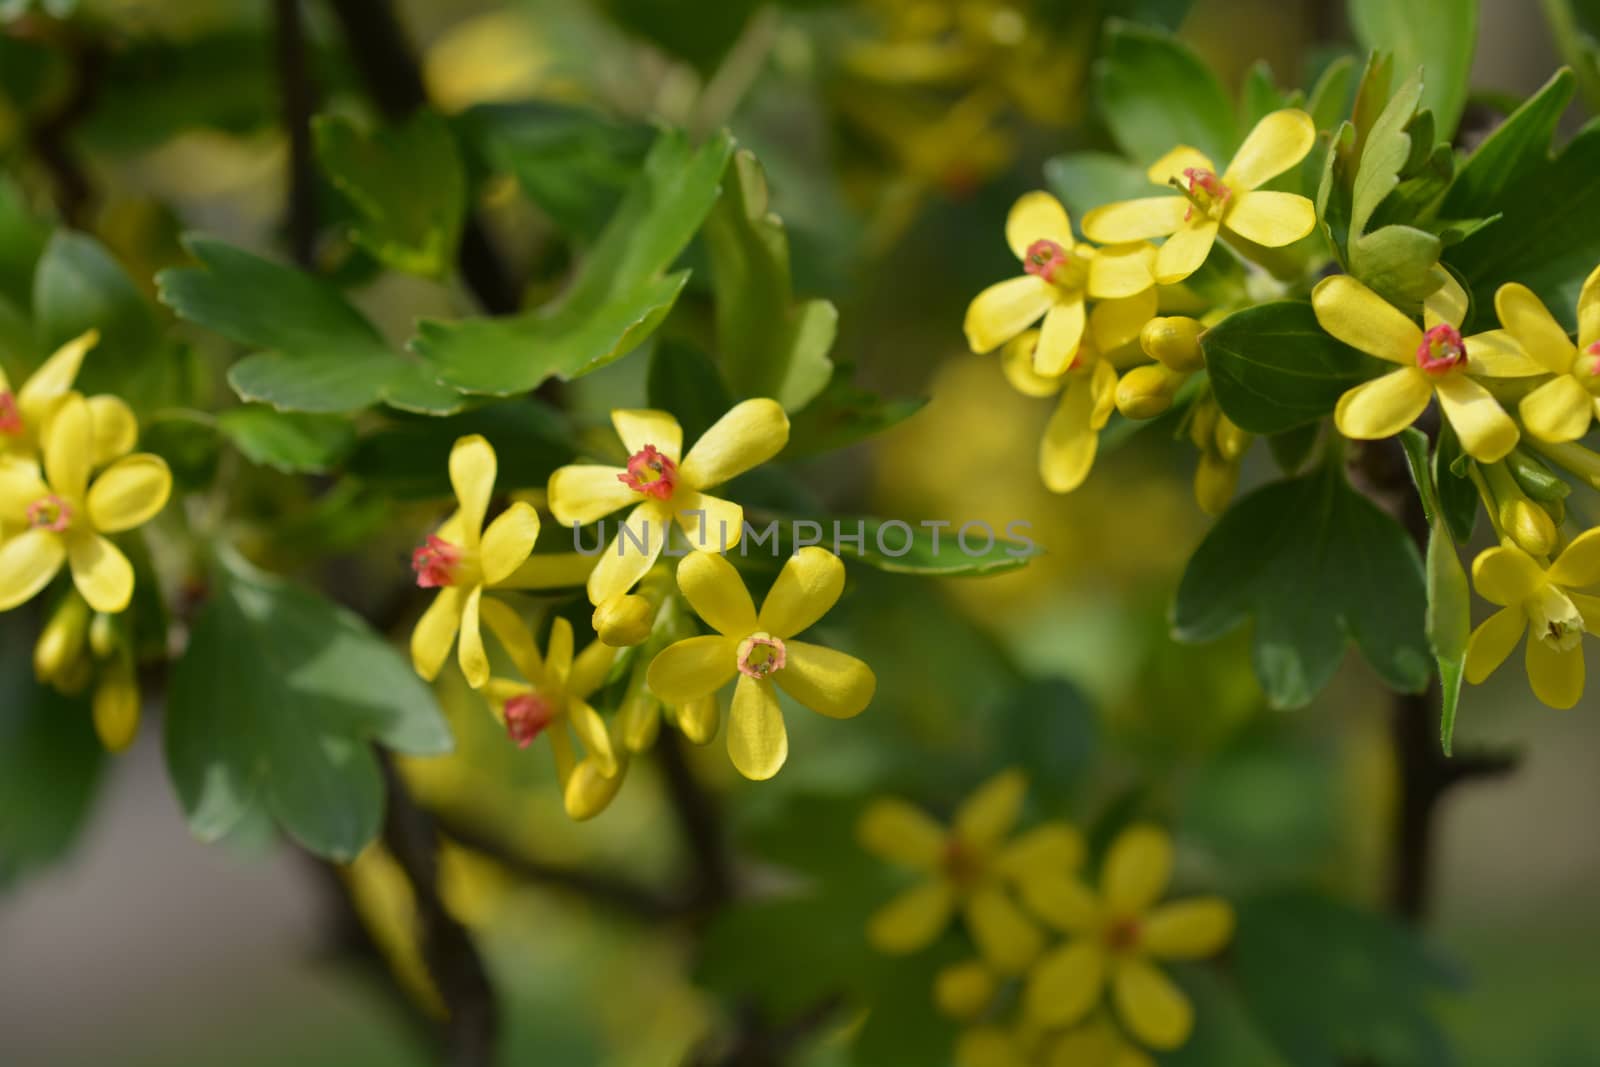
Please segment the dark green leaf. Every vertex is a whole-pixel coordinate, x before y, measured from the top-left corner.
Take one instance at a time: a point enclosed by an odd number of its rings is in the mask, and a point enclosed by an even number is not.
[[[1442,692],[1441,743],[1446,756],[1451,753],[1454,725],[1463,676],[1466,650],[1470,633],[1471,599],[1467,577],[1448,527],[1441,518],[1431,524],[1426,560],[1428,602],[1427,629],[1429,640],[1438,664]]]
[[[807,516],[759,517],[746,513],[747,530],[736,551],[746,556],[784,559],[806,544],[818,544],[841,556],[847,562],[858,562],[889,573],[953,577],[997,574],[1023,567],[1042,550],[1028,535],[1029,523],[1013,522],[1003,531],[977,521],[958,526],[946,520],[915,522],[839,516]]]
[[[1442,426],[1434,459],[1434,472],[1440,510],[1457,543],[1465,543],[1470,540],[1475,526],[1480,500],[1479,494],[1471,479],[1463,473],[1456,473],[1455,468],[1460,461],[1471,462],[1463,454],[1453,429],[1446,423]]]
[[[1066,154],[1050,158],[1044,165],[1045,178],[1050,188],[1061,200],[1073,218],[1079,220],[1091,209],[1110,203],[1159,194],[1159,189],[1151,183],[1144,169],[1119,156],[1106,153],[1085,151]]]
[[[498,402],[445,418],[404,418],[362,437],[345,466],[348,473],[393,496],[430,498],[449,496],[452,491],[448,477],[448,458],[455,441],[463,435],[482,434],[497,451],[499,486],[504,490],[542,488],[554,470],[576,458],[576,450],[561,416],[541,402],[529,399]]]
[[[1110,0],[1105,9],[1107,13],[1134,22],[1176,33],[1193,4],[1193,0]]]
[[[1291,430],[1269,435],[1267,441],[1269,449],[1280,470],[1285,474],[1292,475],[1303,469],[1313,453],[1321,435],[1322,422],[1311,422]]]
[[[1253,737],[1207,760],[1187,776],[1178,800],[1180,838],[1204,854],[1214,857],[1219,870],[1251,872],[1251,876],[1281,879],[1307,876],[1317,870],[1337,848],[1340,837],[1338,806],[1341,784],[1338,763],[1327,750],[1290,736]]]
[[[791,418],[789,442],[781,456],[788,460],[832,451],[852,445],[886,430],[919,411],[927,402],[926,398],[885,398],[855,386],[850,380],[854,368],[846,365],[837,367],[827,389]]]
[[[1264,487],[1237,501],[1211,530],[1190,561],[1178,589],[1173,618],[1175,636],[1189,642],[1210,641],[1253,619],[1252,658],[1260,681],[1274,707],[1297,707],[1310,701],[1329,681],[1352,640],[1386,683],[1404,692],[1421,690],[1431,674],[1431,655],[1425,633],[1426,594],[1421,558],[1405,531],[1389,516],[1351,488],[1339,471],[1330,468]]]
[[[1099,720],[1084,693],[1071,683],[1061,679],[1027,682],[1004,700],[992,715],[992,724],[984,731],[998,741],[990,757],[996,765],[1021,767],[1029,773],[1030,786],[1036,797],[1048,803],[1061,803],[1078,793],[1096,756],[1100,738]]]
[[[43,351],[50,351],[91,328],[99,328],[100,341],[84,362],[83,378],[87,388],[120,386],[128,381],[157,351],[160,333],[152,306],[110,252],[92,236],[63,229],[53,233],[36,266],[33,301],[35,325]]]
[[[1478,22],[1478,0],[1408,0],[1398,3],[1387,0],[1350,0],[1351,22],[1360,43],[1366,48],[1393,53],[1397,69],[1410,71],[1422,67],[1425,73],[1421,104],[1437,116],[1440,134],[1449,139],[1454,133],[1467,97]]]
[[[1426,520],[1431,525],[1438,515],[1437,494],[1432,474],[1431,445],[1425,433],[1415,427],[1406,427],[1399,436],[1414,484],[1417,489]]]
[[[1220,168],[1230,158],[1238,139],[1232,103],[1209,67],[1186,46],[1168,34],[1115,20],[1108,23],[1104,52],[1095,70],[1094,87],[1099,106],[1116,143],[1139,164],[1147,166],[1178,145],[1189,144],[1211,157]]]
[[[1318,131],[1333,131],[1348,113],[1351,101],[1352,87],[1355,71],[1355,58],[1345,55],[1337,58],[1324,69],[1309,94],[1306,109],[1311,116]]]
[[[650,407],[671,412],[682,427],[685,440],[695,441],[735,403],[715,363],[699,348],[678,339],[662,339],[651,354],[647,384],[647,396]]]
[[[141,431],[140,448],[166,459],[177,485],[190,490],[204,489],[216,475],[221,449],[218,428],[214,419],[202,412],[175,410],[159,412],[146,421]]]
[[[355,429],[349,420],[338,417],[279,412],[267,407],[253,405],[228,410],[217,417],[217,426],[250,461],[288,473],[325,473],[338,464],[355,443]]]
[[[1516,480],[1518,486],[1534,500],[1544,503],[1554,503],[1563,501],[1571,494],[1572,486],[1553,471],[1539,456],[1524,448],[1518,447],[1503,460],[1507,468]]]
[[[1241,97],[1240,129],[1249,130],[1264,116],[1284,106],[1285,100],[1274,81],[1270,65],[1263,59],[1253,64],[1247,72]]]
[[[35,267],[46,246],[50,230],[31,212],[21,189],[9,175],[0,175],[0,296],[18,308],[27,308],[31,302]]]

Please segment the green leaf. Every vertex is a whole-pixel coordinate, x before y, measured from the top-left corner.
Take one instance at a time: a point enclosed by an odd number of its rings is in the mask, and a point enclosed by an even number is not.
[[[886,398],[855,386],[851,381],[853,368],[846,364],[837,367],[827,389],[791,418],[789,442],[782,454],[783,459],[794,459],[834,451],[857,443],[886,430],[919,411],[927,402],[927,398]]]
[[[674,413],[682,429],[685,440],[695,441],[735,403],[715,363],[699,348],[678,339],[662,339],[651,354],[647,383],[647,398],[650,407]]]
[[[715,298],[717,346],[726,376],[736,397],[771,396],[791,412],[801,409],[827,386],[834,366],[828,356],[836,335],[837,311],[829,301],[817,299],[797,303],[793,300],[788,239],[781,220],[769,211],[765,175],[752,153],[741,148],[734,156],[723,178],[722,196],[705,220],[704,239],[710,261]]]
[[[326,473],[335,467],[355,444],[355,427],[346,419],[330,416],[279,412],[267,407],[252,405],[225,411],[217,417],[217,426],[250,462],[290,473]]]
[[[1440,287],[1440,278],[1434,269],[1442,249],[1442,241],[1435,234],[1409,226],[1389,225],[1359,237],[1349,245],[1349,272],[1397,307],[1412,313],[1419,312],[1424,299]]]
[[[1267,439],[1269,449],[1282,474],[1293,475],[1303,469],[1313,453],[1320,438],[1323,424],[1319,422],[1310,422],[1293,429],[1269,435]]]
[[[1387,0],[1350,0],[1350,19],[1358,41],[1366,48],[1391,52],[1399,70],[1425,69],[1421,104],[1436,115],[1440,134],[1447,139],[1453,136],[1467,98],[1478,22],[1478,0],[1408,0],[1398,3]]]
[[[1431,675],[1431,656],[1425,633],[1426,594],[1421,559],[1405,531],[1389,516],[1353,489],[1334,467],[1270,485],[1239,499],[1211,530],[1190,561],[1178,589],[1173,618],[1175,637],[1186,642],[1210,641],[1253,619],[1252,660],[1269,701],[1278,708],[1307,704],[1330,680],[1351,640],[1388,685],[1403,691],[1420,691]]]
[[[156,354],[161,336],[153,308],[122,266],[100,242],[89,235],[63,229],[52,234],[38,262],[34,276],[33,307],[40,348],[46,353],[91,328],[100,329],[100,341],[85,359],[79,387],[95,391],[109,389],[119,392]]]
[[[215,419],[203,412],[182,410],[165,410],[157,413],[145,421],[141,429],[139,449],[161,456],[167,462],[178,485],[189,490],[198,490],[209,486],[217,472],[221,451],[220,433]]]
[[[1193,4],[1193,0],[1110,0],[1105,9],[1106,13],[1137,23],[1159,28],[1176,33]]]
[[[1238,139],[1232,103],[1213,73],[1187,46],[1165,33],[1114,20],[1108,22],[1104,52],[1095,70],[1094,87],[1100,110],[1118,147],[1144,167],[1183,143],[1200,149],[1222,167],[1231,156]]]
[[[1361,145],[1361,152],[1354,176],[1350,230],[1353,240],[1365,233],[1370,219],[1381,203],[1397,185],[1412,152],[1412,138],[1407,129],[1417,111],[1417,105],[1423,90],[1419,72],[1402,83],[1377,117]]]
[[[1277,88],[1270,66],[1265,59],[1256,61],[1249,69],[1245,78],[1240,107],[1240,128],[1249,130],[1266,115],[1283,107],[1285,103],[1284,95]]]
[[[664,132],[653,147],[641,173],[565,294],[548,306],[509,317],[451,322],[423,321],[411,346],[432,364],[440,380],[467,392],[508,395],[530,391],[551,376],[573,379],[623,356],[649,336],[672,308],[687,279],[686,270],[664,275],[694,235],[715,201],[732,146],[725,133],[694,150],[681,133]]]
[[[1441,428],[1438,444],[1434,458],[1434,479],[1440,511],[1457,543],[1467,543],[1472,536],[1480,503],[1479,493],[1470,478],[1463,473],[1456,473],[1457,463],[1472,462],[1463,455],[1457,436],[1447,422]]]
[[[1533,499],[1542,503],[1556,503],[1564,501],[1571,494],[1572,486],[1557,474],[1538,456],[1524,448],[1515,448],[1505,459],[1504,463],[1522,490]]]
[[[1174,976],[1194,1007],[1195,1028],[1191,1037],[1178,1049],[1162,1056],[1163,1067],[1295,1067],[1274,1049],[1243,1003],[1233,983],[1221,980],[1214,969],[1191,964],[1173,966]]]
[[[1029,523],[1013,522],[1003,531],[975,521],[962,527],[945,520],[925,520],[920,523],[864,517],[753,514],[747,511],[745,533],[736,551],[747,557],[785,559],[805,544],[818,544],[841,556],[847,562],[857,562],[889,573],[947,577],[981,576],[1001,573],[1023,567],[1042,550],[1028,535]]]
[[[1044,169],[1047,184],[1063,203],[1073,218],[1080,220],[1089,210],[1110,203],[1153,195],[1159,191],[1150,181],[1144,169],[1119,156],[1108,153],[1085,151],[1056,156],[1046,161]]]
[[[1413,481],[1417,489],[1427,522],[1432,525],[1438,515],[1437,493],[1432,474],[1430,444],[1426,434],[1414,427],[1406,427],[1399,436]]]
[[[1348,111],[1351,101],[1352,85],[1355,72],[1355,58],[1348,55],[1338,57],[1323,70],[1309,94],[1306,109],[1311,116],[1318,131],[1332,131],[1339,125]]]
[[[27,307],[31,300],[35,267],[46,246],[50,231],[31,211],[21,189],[9,174],[0,174],[0,296],[19,308]]]
[[[1023,767],[1029,774],[1030,786],[1038,800],[1052,804],[1064,802],[1080,790],[1092,766],[1100,744],[1100,724],[1093,707],[1081,689],[1061,678],[1026,682],[1006,696],[994,713],[983,720],[983,734],[996,741],[991,757],[996,765]]]
[[[1470,592],[1466,574],[1447,526],[1441,519],[1431,524],[1426,561],[1428,597],[1427,628],[1430,644],[1438,663],[1442,692],[1441,743],[1445,755],[1451,755],[1454,725],[1463,676],[1465,656],[1470,632]]]
[[[422,363],[393,350],[370,323],[332,285],[306,273],[273,263],[218,240],[192,235],[183,242],[202,266],[163,270],[157,277],[161,299],[181,317],[257,351],[230,367],[228,382],[244,401],[266,403],[279,410],[329,414],[352,412],[381,402],[404,410],[443,415],[459,409],[463,401],[454,391],[436,384]]]
[[[168,767],[193,833],[208,843],[226,835],[254,809],[265,808],[282,829],[314,853],[340,861],[350,861],[379,831],[384,789],[370,741],[416,755],[448,752],[452,741],[429,688],[416,677],[409,663],[355,615],[304,589],[255,569],[226,550],[212,574],[212,596],[193,625],[188,649],[173,670],[167,715],[166,748]]]
[[[481,433],[496,450],[498,466],[497,484],[504,490],[543,488],[553,470],[574,460],[577,452],[569,431],[560,414],[533,398],[497,402],[444,418],[405,417],[362,437],[345,465],[346,472],[373,487],[397,497],[414,498],[449,497],[453,491],[448,478],[448,457],[457,438]]]
[[[348,120],[339,116],[318,116],[313,128],[319,165],[357,213],[350,232],[353,242],[392,269],[434,278],[446,276],[453,266],[466,208],[467,186],[465,171],[449,127],[434,113],[422,110],[400,125],[364,135]]]
[[[1282,300],[1233,313],[1200,337],[1215,395],[1228,417],[1242,428],[1253,433],[1274,434],[1317,421],[1332,413],[1340,397],[1349,389],[1385,370],[1387,365],[1332,338],[1321,329],[1310,303]]]

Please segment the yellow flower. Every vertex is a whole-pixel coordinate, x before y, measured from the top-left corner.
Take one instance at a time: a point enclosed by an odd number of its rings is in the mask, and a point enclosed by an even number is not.
[[[1130,1043],[1109,1019],[1103,1015],[1062,1035],[1055,1043],[1047,1067],[1156,1067],[1154,1060],[1147,1054]]]
[[[540,655],[532,632],[511,606],[491,598],[482,602],[482,617],[524,678],[522,682],[493,677],[481,689],[510,738],[519,748],[528,748],[541,734],[549,737],[568,813],[573,818],[590,818],[601,810],[584,804],[581,791],[591,787],[590,770],[605,780],[619,778],[623,768],[604,721],[587,699],[603,685],[617,650],[596,640],[575,656],[574,630],[566,618],[554,618],[545,654]],[[580,760],[573,744],[573,734],[583,746],[585,756]],[[588,768],[582,776],[576,772],[587,763]]]
[[[37,452],[50,419],[70,392],[86,354],[99,341],[98,331],[91,329],[64,344],[43,363],[20,388],[13,392],[4,370],[0,368],[0,461],[8,457],[32,459]],[[138,429],[136,419],[126,403],[114,396],[98,395],[87,399],[93,432],[92,466],[99,467],[131,451],[137,439]]]
[[[613,410],[612,422],[630,457],[625,468],[600,465],[569,465],[552,473],[548,491],[550,511],[561,523],[577,525],[592,523],[630,504],[636,505],[590,575],[587,588],[591,602],[598,605],[629,590],[649,569],[662,551],[673,519],[677,521],[695,549],[723,552],[737,544],[743,529],[743,510],[736,504],[704,492],[773,458],[788,443],[789,421],[781,406],[769,398],[742,401],[727,412],[683,456],[681,427],[669,413],[651,410]]]
[[[1577,538],[1547,567],[1521,549],[1508,544],[1486,550],[1473,563],[1473,583],[1479,595],[1502,608],[1472,632],[1466,655],[1465,677],[1475,685],[1482,682],[1503,663],[1526,630],[1526,669],[1534,694],[1549,706],[1565,709],[1574,706],[1583,694],[1585,675],[1582,634],[1600,634],[1600,597],[1576,591],[1600,585],[1600,529],[1591,529]]]
[[[541,526],[537,512],[528,503],[516,502],[484,529],[497,474],[497,457],[491,445],[480,435],[458,438],[449,457],[449,474],[459,507],[414,554],[412,562],[419,587],[440,589],[437,597],[415,626],[410,644],[416,672],[430,682],[436,679],[459,633],[459,664],[469,684],[476,689],[489,682],[489,662],[481,637],[480,618],[486,588],[529,587],[518,580],[529,560]]]
[[[1219,178],[1214,163],[1193,147],[1179,145],[1146,171],[1152,183],[1178,186],[1182,195],[1151,197],[1110,204],[1086,213],[1083,230],[1090,239],[1106,243],[1139,241],[1166,235],[1155,262],[1155,280],[1162,285],[1184,280],[1203,264],[1221,229],[1262,247],[1279,247],[1293,243],[1311,232],[1316,222],[1314,205],[1307,198],[1294,194],[1257,188],[1303,161],[1316,140],[1315,124],[1308,114],[1298,109],[1284,109],[1262,117]]]
[[[1052,492],[1065,493],[1075,490],[1087,479],[1097,451],[1099,431],[1104,428],[1114,408],[1118,375],[1109,360],[1099,355],[1094,344],[1086,338],[1067,370],[1053,377],[1041,376],[1034,368],[1034,351],[1040,331],[1028,330],[1008,344],[1002,355],[1006,377],[1018,391],[1034,397],[1061,396],[1040,443],[1039,460],[1040,477]]]
[[[134,584],[134,572],[127,558],[104,534],[120,533],[144,524],[164,508],[173,482],[167,464],[158,456],[143,454],[124,457],[90,481],[96,455],[96,434],[89,404],[79,394],[69,393],[52,412],[43,441],[44,476],[32,462],[14,460],[0,464],[0,526],[23,530],[0,545],[0,611],[12,609],[34,597],[68,564],[78,591],[96,612],[119,613],[129,605]]]
[[[844,567],[837,556],[815,546],[802,548],[786,562],[758,614],[738,572],[721,555],[693,552],[679,564],[676,582],[692,608],[717,633],[680,640],[662,650],[650,664],[647,686],[668,705],[691,706],[738,675],[728,725],[728,751],[735,768],[752,780],[768,780],[783,767],[789,746],[776,689],[780,688],[800,704],[832,718],[851,718],[866,709],[877,684],[872,669],[856,658],[822,646],[796,641],[792,637],[814,625],[836,602],[844,588]]]
[[[1019,974],[1036,958],[1044,943],[1040,931],[1013,900],[1007,885],[1043,872],[1074,869],[1083,857],[1083,842],[1075,829],[1063,823],[1047,823],[1007,843],[1020,815],[1027,787],[1025,775],[1009,769],[984,784],[957,810],[949,830],[904,800],[885,798],[871,803],[858,825],[858,839],[865,850],[896,865],[927,876],[926,880],[900,894],[870,919],[867,937],[876,949],[890,955],[910,954],[929,946],[942,934],[958,907],[984,960],[1001,974]]]
[[[1386,438],[1399,433],[1419,417],[1435,395],[1467,454],[1482,462],[1495,462],[1507,456],[1520,437],[1516,426],[1497,401],[1471,374],[1499,377],[1519,371],[1524,359],[1507,336],[1497,331],[1462,339],[1458,329],[1468,307],[1465,293],[1452,278],[1424,302],[1424,330],[1366,286],[1347,274],[1325,278],[1313,291],[1312,300],[1318,322],[1333,337],[1372,356],[1401,365],[1398,369],[1352,388],[1341,397],[1335,412],[1336,427],[1347,437],[1362,440]]]
[[[1023,882],[1024,898],[1037,916],[1071,936],[1065,944],[1044,956],[1029,974],[1024,995],[1024,1012],[1037,1024],[1050,1027],[1072,1027],[1098,1006],[1107,987],[1119,1019],[1140,1042],[1155,1049],[1175,1049],[1189,1039],[1194,1013],[1186,996],[1152,963],[1151,959],[1196,959],[1214,954],[1230,939],[1235,921],[1230,906],[1219,898],[1199,898],[1155,906],[1168,883],[1172,864],[1172,841],[1167,833],[1146,825],[1125,830],[1111,845],[1102,871],[1099,895],[1061,871],[1040,873]]]
[[[1019,199],[1008,214],[1005,237],[1012,251],[1022,261],[1025,274],[990,286],[973,299],[966,312],[964,327],[969,346],[975,353],[984,354],[1008,342],[1043,317],[1040,336],[1034,348],[1034,369],[1045,377],[1058,375],[1070,366],[1088,325],[1102,351],[1109,351],[1137,337],[1140,327],[1156,314],[1157,300],[1150,268],[1154,250],[1148,244],[1126,243],[1104,248],[1074,241],[1068,214],[1056,198],[1045,192],[1030,192]],[[1100,301],[1091,317],[1085,309],[1089,297]]]
[[[1519,409],[1525,427],[1534,438],[1553,443],[1573,442],[1587,433],[1593,418],[1600,417],[1600,267],[1585,280],[1578,302],[1579,336],[1576,346],[1533,292],[1519,283],[1503,284],[1496,294],[1496,311],[1503,326],[1529,360],[1528,373],[1547,372],[1556,376],[1522,398]]]

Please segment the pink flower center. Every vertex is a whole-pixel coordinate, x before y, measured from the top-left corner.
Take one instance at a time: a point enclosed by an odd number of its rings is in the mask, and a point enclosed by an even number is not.
[[[1141,927],[1139,921],[1133,918],[1114,919],[1104,928],[1103,935],[1106,947],[1114,953],[1127,953],[1137,948],[1141,937]]]
[[[982,858],[957,837],[952,835],[946,841],[941,858],[941,866],[947,877],[957,885],[966,886],[976,882],[982,873]]]
[[[437,588],[453,585],[457,568],[461,564],[462,554],[461,549],[435,535],[430,535],[423,544],[414,551],[412,558],[412,567],[417,577],[417,585],[422,588]]]
[[[756,633],[744,640],[738,648],[738,669],[743,675],[762,680],[786,666],[786,649],[783,641],[764,633]]]
[[[637,492],[661,500],[666,500],[672,497],[678,479],[677,464],[651,444],[646,444],[644,448],[629,458],[626,472],[617,475],[618,480]]]
[[[65,532],[71,525],[74,511],[69,504],[58,496],[52,494],[35,501],[27,507],[27,519],[30,527],[57,533]]]
[[[0,390],[0,433],[9,436],[20,436],[24,430],[24,425],[13,393],[8,390]]]
[[[520,748],[527,748],[554,719],[556,711],[550,701],[535,693],[529,693],[512,698],[505,704],[505,720],[508,737]]]
[[[1591,377],[1600,378],[1600,340],[1586,347],[1583,354],[1587,356],[1587,372]]]
[[[1183,169],[1183,174],[1188,180],[1188,194],[1190,205],[1185,214],[1185,221],[1191,220],[1197,207],[1208,217],[1217,218],[1231,195],[1231,191],[1213,171],[1203,168],[1192,167]]]
[[[1417,350],[1417,365],[1430,375],[1442,375],[1466,363],[1467,356],[1462,337],[1456,328],[1447,324],[1440,324],[1428,330]]]
[[[1024,269],[1026,273],[1040,277],[1049,282],[1055,282],[1057,272],[1068,265],[1069,260],[1066,250],[1058,243],[1049,239],[1038,239],[1030,244],[1024,256]]]

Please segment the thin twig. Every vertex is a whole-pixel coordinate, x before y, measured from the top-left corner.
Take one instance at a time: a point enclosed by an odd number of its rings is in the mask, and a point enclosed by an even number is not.
[[[694,911],[703,916],[713,912],[732,898],[734,889],[733,870],[716,805],[703,789],[688,764],[682,740],[675,730],[665,729],[660,732],[656,749],[671,807],[694,865],[693,881],[690,896]]]
[[[34,121],[28,129],[29,142],[33,151],[50,174],[54,199],[63,221],[72,226],[82,228],[95,195],[93,185],[70,141],[72,132],[92,111],[98,99],[107,60],[106,52],[99,42],[73,32],[61,48],[67,57],[71,80],[69,90],[57,106]],[[13,28],[11,32],[27,35],[28,23]]]
[[[275,27],[275,58],[279,87],[281,116],[289,145],[287,230],[293,257],[301,267],[311,267],[314,260],[316,233],[316,182],[311,131],[311,120],[315,105],[315,92],[310,78],[300,0],[273,0]]]

